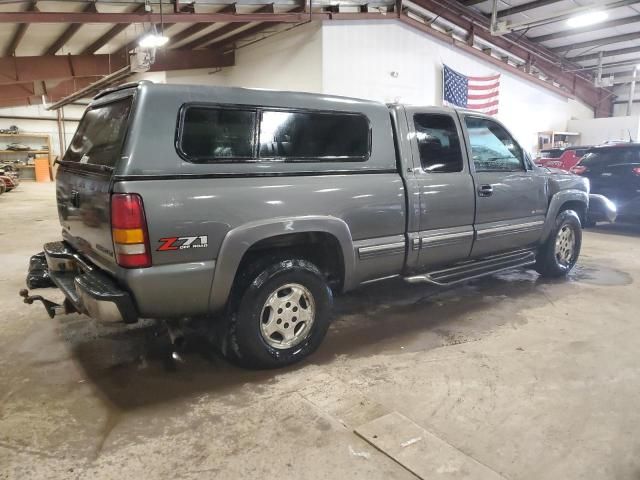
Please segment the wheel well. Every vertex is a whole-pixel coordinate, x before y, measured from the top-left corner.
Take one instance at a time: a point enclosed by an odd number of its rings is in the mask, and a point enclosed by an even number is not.
[[[279,235],[261,240],[252,245],[245,253],[239,265],[238,272],[242,272],[246,268],[270,255],[277,259],[292,258],[299,258],[307,260],[316,265],[325,276],[330,287],[337,291],[341,290],[344,282],[344,261],[341,247],[336,237],[326,232],[302,232]]]
[[[578,215],[582,224],[584,225],[586,220],[587,212],[587,208],[584,202],[576,200],[572,200],[564,203],[560,208],[558,213],[567,210],[574,210]]]

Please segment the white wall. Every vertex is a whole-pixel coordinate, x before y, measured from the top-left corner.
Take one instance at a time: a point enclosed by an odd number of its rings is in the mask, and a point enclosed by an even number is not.
[[[635,142],[640,139],[640,116],[616,116],[618,117],[592,119],[588,120],[571,120],[568,124],[568,130],[581,133],[580,143],[583,145],[595,145],[603,143],[607,141],[618,140],[629,141],[629,134]]]
[[[489,75],[498,71],[502,73],[498,119],[502,120],[526,148],[532,151],[537,141],[537,132],[548,130],[567,130],[567,121],[573,118],[593,118],[593,110],[577,101],[570,100],[513,75],[458,49],[399,22],[381,21],[326,22],[322,31],[323,51],[323,89],[326,93],[369,98],[387,102],[398,102],[426,105],[442,105],[442,65],[444,63],[466,75]],[[392,71],[399,73],[396,79],[390,75]]]
[[[210,85],[231,86],[314,92],[322,93],[322,25],[317,22],[300,26],[284,32],[278,33],[266,39],[236,50],[236,65],[215,73],[211,69],[187,70],[166,72],[166,83],[193,83]]]

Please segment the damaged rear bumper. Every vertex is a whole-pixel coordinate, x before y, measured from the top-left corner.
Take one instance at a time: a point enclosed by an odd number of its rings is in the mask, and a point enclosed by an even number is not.
[[[35,300],[41,300],[51,317],[58,313],[68,313],[74,310],[87,315],[101,322],[108,323],[133,323],[137,321],[138,316],[134,301],[129,293],[118,286],[112,278],[90,263],[64,242],[53,242],[45,244],[44,249],[50,279],[64,294],[66,298],[64,306],[57,305],[40,297],[30,297],[27,291],[20,291],[26,303],[31,303]]]

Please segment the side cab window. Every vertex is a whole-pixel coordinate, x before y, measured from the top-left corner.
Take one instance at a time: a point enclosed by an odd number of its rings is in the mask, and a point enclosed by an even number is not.
[[[465,116],[465,122],[471,147],[472,157],[476,172],[508,172],[525,170],[525,156],[522,149],[508,132],[499,124],[491,120],[481,117]]]
[[[429,173],[442,173],[461,172],[463,168],[463,160],[460,141],[455,122],[451,115],[443,114],[419,113],[414,115],[414,124],[416,132],[416,136],[422,169]]]
[[[372,140],[371,128],[368,118],[363,114],[355,112],[320,111],[266,108],[259,106],[188,105],[182,107],[178,126],[177,149],[183,158],[193,163],[259,161],[308,162],[364,162],[370,158]]]

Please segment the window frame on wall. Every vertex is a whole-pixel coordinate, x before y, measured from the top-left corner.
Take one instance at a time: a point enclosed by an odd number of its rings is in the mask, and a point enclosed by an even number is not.
[[[465,114],[462,122],[468,139],[469,157],[470,163],[473,168],[474,172],[481,173],[510,173],[528,171],[530,165],[525,151],[512,134],[499,122],[494,119],[479,115]],[[511,169],[502,169],[498,168],[490,169],[478,169],[473,154],[473,148],[471,140],[471,134],[467,119],[479,120],[491,123],[500,128],[511,138],[512,143],[516,146],[520,153],[520,158],[514,156],[519,162],[519,167]],[[496,136],[498,140],[502,141]],[[506,145],[502,144],[508,149]]]
[[[270,162],[287,163],[320,163],[343,162],[365,162],[370,159],[372,148],[372,129],[370,119],[363,113],[359,112],[305,108],[270,107],[245,104],[237,104],[198,102],[184,103],[180,108],[177,121],[175,140],[175,148],[181,158],[187,162],[201,164],[250,163]],[[278,112],[312,114],[357,116],[365,120],[367,130],[366,149],[366,154],[361,156],[314,156],[304,157],[260,156],[260,134],[263,116],[263,112]],[[196,108],[218,110],[238,110],[255,112],[255,118],[252,135],[253,141],[251,157],[205,156],[200,156],[196,158],[188,155],[183,148],[185,117],[190,108]]]

